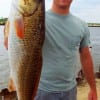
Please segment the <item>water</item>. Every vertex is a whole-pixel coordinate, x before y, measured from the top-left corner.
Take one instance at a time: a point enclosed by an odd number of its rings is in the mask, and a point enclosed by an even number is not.
[[[95,71],[98,71],[100,66],[100,27],[92,27],[88,28],[90,29],[91,36],[91,40],[92,50],[91,50],[93,58],[95,69]]]
[[[91,36],[91,40],[92,50],[91,50],[93,57],[94,65],[96,66],[96,70],[98,70],[100,65],[100,27],[90,27]]]
[[[4,39],[3,34],[3,30],[4,26],[0,26],[0,91],[8,86],[9,72],[10,74],[9,68],[10,70],[9,66],[8,59],[8,53],[3,44],[3,37]]]
[[[5,27],[1,26],[0,27],[0,64],[4,62],[4,61],[8,59],[7,57],[8,55],[7,51],[4,46],[3,43],[4,43],[3,39],[4,37],[3,32],[3,28]]]
[[[92,49],[91,47],[90,49],[93,60],[94,68],[95,72],[99,71],[100,63],[100,27],[89,27],[90,33],[90,40]],[[76,74],[77,76],[77,72],[81,69],[81,65],[80,62],[79,57],[77,57],[76,70]],[[78,56],[79,56],[79,55],[78,54]],[[78,69],[78,70],[77,71],[77,69]]]
[[[95,68],[95,71],[98,71],[100,64],[100,27],[89,27],[90,33],[90,37],[92,49],[91,50],[92,55]],[[3,44],[3,38],[4,38],[3,34],[3,30],[4,26],[0,26],[0,72],[1,70],[1,65],[5,63],[3,62],[7,62],[8,58],[7,50],[5,48]]]

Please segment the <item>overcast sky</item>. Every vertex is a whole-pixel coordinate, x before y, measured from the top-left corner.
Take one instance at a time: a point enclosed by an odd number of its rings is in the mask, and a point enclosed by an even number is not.
[[[79,17],[87,22],[95,22],[100,23],[100,0],[73,0],[73,2],[71,8],[71,12],[75,15]],[[0,17],[8,17],[10,9],[11,1],[12,0],[0,0]],[[46,2],[46,10],[50,9],[52,2],[52,0],[45,0]]]

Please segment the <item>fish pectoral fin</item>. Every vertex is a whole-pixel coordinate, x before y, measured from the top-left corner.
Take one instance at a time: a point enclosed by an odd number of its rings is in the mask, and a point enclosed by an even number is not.
[[[9,79],[8,88],[9,92],[16,91],[16,90],[13,80],[11,78]]]
[[[16,20],[15,18],[14,24],[15,30],[18,37],[22,39],[24,38],[24,22],[22,18],[17,18]]]

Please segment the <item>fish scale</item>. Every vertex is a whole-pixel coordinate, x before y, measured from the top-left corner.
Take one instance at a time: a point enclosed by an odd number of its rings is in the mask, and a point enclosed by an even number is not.
[[[26,16],[29,14],[23,14],[26,12],[24,11],[29,5],[24,6],[26,7],[24,10],[24,7],[21,11],[23,10],[22,14],[20,11],[20,9],[16,9],[18,10],[15,14],[15,16],[11,16],[14,17],[14,20],[13,20],[9,22],[12,23],[13,23],[13,25],[10,24],[10,30],[8,44],[8,50],[11,73],[11,76],[14,82],[16,88],[18,99],[19,100],[32,100],[36,92],[38,83],[39,82],[39,78],[41,73],[42,63],[42,48],[45,35],[45,24],[44,20],[45,14],[45,9],[44,5],[45,1],[43,0],[37,0],[39,1],[38,8],[34,13],[29,16]],[[14,27],[14,21],[16,17],[16,14],[19,12],[19,15],[22,15],[24,26],[24,37],[22,38],[18,37],[16,30],[16,28]],[[36,3],[36,0],[31,0],[29,1],[33,3],[32,4]],[[18,4],[22,2],[24,5],[24,0],[18,0],[20,1]],[[14,30],[14,31],[11,30],[13,26]],[[27,5],[27,1],[25,1],[26,3]],[[23,8],[22,4],[20,4]],[[26,11],[29,13],[31,13],[27,11],[29,10]],[[20,8],[19,6],[18,8]]]

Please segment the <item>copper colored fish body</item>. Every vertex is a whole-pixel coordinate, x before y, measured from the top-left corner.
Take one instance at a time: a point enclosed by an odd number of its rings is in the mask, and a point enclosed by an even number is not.
[[[8,48],[9,60],[11,68],[11,76],[14,82],[16,89],[18,97],[18,100],[32,100],[32,96],[33,98],[36,92],[40,76],[41,72],[42,64],[42,49],[44,38],[45,28],[44,15],[45,17],[44,11],[45,13],[44,4],[45,4],[44,0],[18,0],[15,12],[13,13],[11,17],[13,17],[11,21],[10,19],[10,28],[8,44]]]

